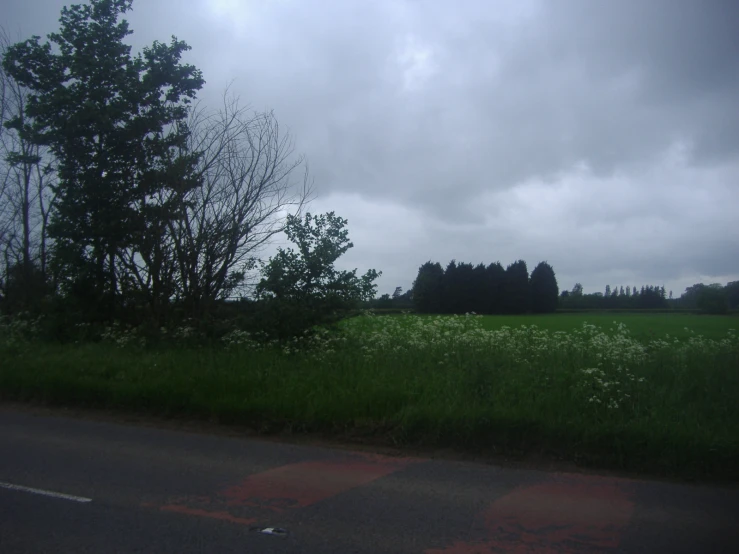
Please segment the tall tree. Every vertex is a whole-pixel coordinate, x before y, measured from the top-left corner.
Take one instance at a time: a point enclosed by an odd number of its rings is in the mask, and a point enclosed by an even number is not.
[[[495,262],[487,266],[486,271],[486,280],[487,300],[485,304],[483,313],[492,314],[499,314],[504,312],[504,305],[503,301],[505,292],[505,288],[506,272],[500,262]]]
[[[12,311],[34,309],[48,290],[47,269],[47,230],[50,210],[55,197],[51,189],[55,175],[54,159],[46,148],[34,143],[32,139],[32,121],[25,115],[29,91],[10,75],[0,66],[0,293],[4,298],[4,309]],[[0,27],[0,58],[4,56],[11,43],[7,34]]]
[[[531,305],[531,310],[536,313],[551,313],[556,311],[558,304],[558,299],[559,291],[554,270],[547,262],[540,262],[534,269],[531,274],[530,283]]]
[[[524,260],[519,260],[509,265],[506,269],[505,292],[504,303],[506,313],[520,314],[528,312],[530,308],[529,277],[527,266]]]
[[[412,299],[415,310],[420,313],[440,313],[442,310],[442,303],[444,271],[441,265],[437,262],[428,261],[420,267],[412,288]]]
[[[138,290],[151,289],[150,297],[163,301],[172,296],[182,301],[193,315],[204,313],[217,301],[256,284],[250,278],[255,258],[274,235],[282,231],[285,224],[284,213],[300,214],[311,193],[307,170],[294,183],[293,176],[304,162],[303,157],[294,157],[290,134],[283,134],[273,113],[249,113],[227,90],[223,96],[223,105],[219,110],[193,109],[188,120],[189,136],[181,155],[200,153],[190,180],[201,183],[198,187],[163,191],[155,197],[159,205],[182,206],[176,217],[148,230],[149,240],[143,253],[131,251],[123,258],[133,278],[131,286]]]
[[[181,56],[190,47],[173,37],[169,45],[157,42],[133,58],[124,39],[132,33],[123,15],[132,8],[132,0],[90,0],[89,4],[64,7],[61,14],[59,32],[50,34],[44,44],[36,37],[10,47],[4,59],[4,69],[20,83],[31,90],[26,113],[33,120],[34,142],[49,146],[59,163],[56,211],[52,215],[50,233],[55,240],[60,259],[78,285],[77,292],[92,292],[91,301],[109,311],[119,291],[119,258],[124,249],[147,252],[150,228],[175,217],[182,206],[153,204],[151,199],[165,189],[191,189],[199,184],[190,179],[199,154],[177,155],[177,149],[185,145],[189,134],[186,122],[188,105],[204,82],[199,69],[180,63]]]
[[[459,303],[459,281],[458,266],[455,260],[451,260],[444,271],[443,282],[442,307],[443,312],[451,314],[460,312]]]
[[[697,305],[702,312],[712,314],[726,314],[729,308],[727,293],[726,289],[718,283],[714,283],[703,287],[698,294]]]
[[[486,269],[484,264],[481,263],[474,267],[472,278],[472,293],[473,301],[471,311],[480,314],[485,313],[485,309],[489,302],[488,297],[490,292],[487,287],[486,273]]]
[[[681,295],[680,300],[680,305],[684,308],[693,309],[698,307],[698,299],[702,290],[707,286],[702,283],[698,283],[686,288],[685,292]]]
[[[610,285],[606,285],[605,290],[604,296],[606,297],[610,297],[611,295],[611,289]]]
[[[476,293],[474,267],[471,263],[460,263],[457,267],[457,275],[456,290],[457,304],[456,313],[463,314],[475,311],[477,304]]]

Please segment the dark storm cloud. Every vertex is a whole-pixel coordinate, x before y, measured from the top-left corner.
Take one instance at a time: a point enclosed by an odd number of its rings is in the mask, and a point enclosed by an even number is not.
[[[243,39],[241,66],[254,97],[272,103],[285,116],[307,150],[324,192],[350,191],[423,206],[432,216],[451,219],[483,217],[474,210],[474,196],[484,191],[510,188],[533,177],[557,179],[578,163],[586,163],[600,177],[623,171],[638,174],[678,140],[690,144],[695,163],[720,161],[737,155],[739,118],[735,105],[739,63],[738,35],[730,28],[739,5],[731,2],[677,2],[544,2],[521,14],[509,13],[508,4],[492,8],[488,2],[465,2],[455,11],[446,3],[373,3],[358,10],[355,2],[280,3],[261,20],[256,14]],[[259,28],[259,37],[272,37],[264,43],[248,31]],[[262,76],[259,83],[249,78],[254,74]]]
[[[428,259],[510,262],[522,256],[531,264],[548,258],[569,288],[577,280],[593,291],[617,280],[673,282],[677,291],[703,275],[739,277],[739,232],[733,222],[739,198],[739,31],[739,2],[732,0],[517,0],[509,2],[381,0],[370,2],[343,0],[136,0],[130,17],[136,48],[174,34],[194,47],[187,60],[203,69],[207,83],[201,98],[212,105],[228,82],[254,109],[274,109],[280,122],[293,133],[297,151],[307,155],[320,199],[316,206],[349,217],[351,234],[357,247],[347,256],[347,264],[383,268],[385,288],[409,285],[419,265]],[[62,0],[6,0],[3,13],[8,31],[43,34],[55,29]]]

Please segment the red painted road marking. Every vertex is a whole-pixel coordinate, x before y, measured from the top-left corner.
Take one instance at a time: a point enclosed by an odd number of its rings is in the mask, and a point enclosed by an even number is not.
[[[205,497],[194,497],[177,499],[159,508],[163,510],[227,520],[251,525],[261,517],[291,509],[305,507],[349,490],[366,484],[404,468],[417,460],[406,458],[393,458],[375,455],[355,454],[340,461],[312,461],[286,465],[250,476],[240,483],[220,491],[213,499]]]
[[[445,549],[426,551],[426,554],[439,554],[550,553],[566,554],[609,550],[618,547],[621,535],[633,512],[634,505],[631,499],[631,487],[628,480],[571,475],[555,475],[551,480],[538,484],[519,488],[495,501],[484,514],[484,518],[487,537],[481,541],[456,543]]]

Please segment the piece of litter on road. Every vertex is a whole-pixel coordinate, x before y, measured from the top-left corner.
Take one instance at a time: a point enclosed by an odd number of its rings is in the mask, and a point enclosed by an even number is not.
[[[258,527],[254,527],[249,530],[255,532],[257,532],[262,534],[278,536],[286,536],[288,533],[286,529],[273,527],[263,527],[265,528]]]

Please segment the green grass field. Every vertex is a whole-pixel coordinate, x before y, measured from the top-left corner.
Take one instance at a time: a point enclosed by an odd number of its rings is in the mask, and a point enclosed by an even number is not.
[[[386,444],[453,448],[466,451],[518,455],[532,453],[571,460],[590,466],[664,475],[736,479],[739,454],[739,341],[735,332],[737,318],[675,315],[562,314],[551,316],[499,317],[365,316],[344,321],[339,331],[326,331],[286,345],[259,345],[243,333],[234,332],[219,345],[200,348],[177,346],[142,348],[118,339],[96,344],[54,345],[15,340],[0,341],[0,397],[7,399],[104,408],[236,423],[271,432],[317,432],[341,439],[361,438]]]
[[[613,327],[613,322],[625,324],[635,338],[646,340],[668,334],[683,340],[694,334],[709,338],[719,338],[725,335],[730,328],[739,331],[739,316],[726,316],[655,313],[651,314],[597,313],[565,313],[563,314],[529,315],[521,316],[483,316],[483,326],[487,329],[495,330],[503,326],[535,325],[543,329],[554,331],[570,331],[581,326],[586,322],[608,329]]]
[[[488,330],[497,330],[505,326],[511,327],[530,326],[534,325],[543,330],[569,332],[579,328],[586,322],[601,327],[607,332],[614,327],[614,323],[621,323],[627,326],[634,338],[645,341],[657,338],[663,338],[667,335],[683,340],[696,335],[701,335],[707,338],[716,339],[723,337],[731,328],[739,333],[739,315],[726,316],[714,315],[653,313],[568,313],[529,315],[486,315],[481,317],[481,326]],[[404,317],[397,315],[387,315],[382,317]],[[419,317],[436,317],[423,315]]]

